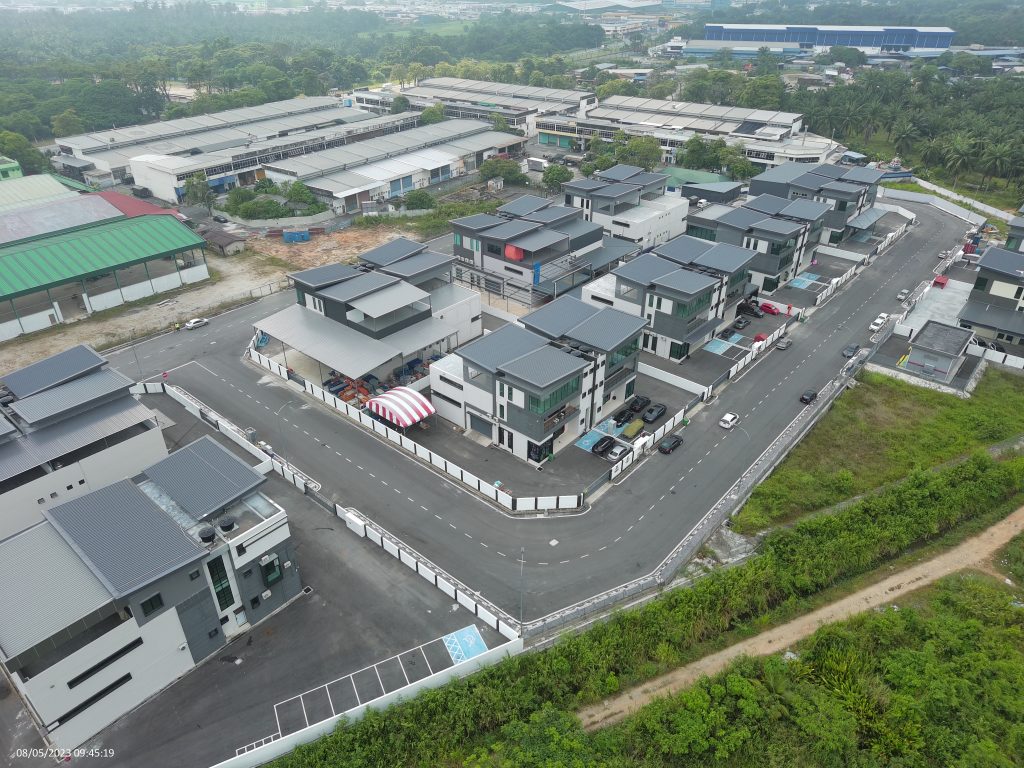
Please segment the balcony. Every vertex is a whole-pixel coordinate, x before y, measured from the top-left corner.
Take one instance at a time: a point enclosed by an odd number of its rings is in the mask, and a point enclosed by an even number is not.
[[[546,434],[562,423],[567,422],[569,418],[580,410],[575,406],[567,404],[543,421],[543,432]]]

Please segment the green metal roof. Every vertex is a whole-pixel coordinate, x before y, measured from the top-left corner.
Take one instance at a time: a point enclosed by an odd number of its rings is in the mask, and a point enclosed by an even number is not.
[[[670,166],[660,170],[659,172],[670,176],[676,181],[680,183],[708,183],[724,181],[729,181],[728,177],[720,174],[674,166]]]
[[[73,280],[204,246],[205,241],[172,216],[156,215],[115,221],[0,249],[0,300],[12,298],[66,283]]]

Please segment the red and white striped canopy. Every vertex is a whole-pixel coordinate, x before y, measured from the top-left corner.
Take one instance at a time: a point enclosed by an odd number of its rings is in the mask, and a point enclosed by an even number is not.
[[[406,387],[395,387],[387,392],[371,399],[366,403],[370,410],[394,424],[400,427],[407,427],[419,422],[436,411],[431,402],[418,392]]]

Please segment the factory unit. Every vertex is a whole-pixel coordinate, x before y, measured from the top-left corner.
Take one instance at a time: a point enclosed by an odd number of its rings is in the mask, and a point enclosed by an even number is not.
[[[360,213],[363,205],[399,197],[412,190],[421,189],[474,172],[484,160],[499,154],[518,152],[527,140],[523,137],[495,131],[489,123],[467,120],[448,120],[443,122],[312,154],[267,164],[265,168],[268,177],[276,181],[303,181],[318,199],[340,213]]]
[[[258,490],[265,478],[211,438],[205,436],[143,469],[138,473],[44,510],[43,521],[0,541],[0,609],[6,618],[0,630],[0,657],[10,678],[52,746],[72,750],[222,649],[230,639],[253,627],[302,591],[285,510]]]
[[[889,53],[925,53],[937,56],[950,48],[955,32],[949,27],[882,26],[854,26],[743,24],[706,23],[703,36],[709,41],[741,42],[746,43],[780,42],[797,44],[804,51],[825,50],[835,45],[856,48],[868,54]]]
[[[649,56],[664,58],[686,58],[707,59],[720,55],[724,49],[728,49],[730,56],[736,59],[757,59],[762,49],[767,48],[772,55],[786,59],[795,58],[805,54],[798,43],[792,42],[770,41],[747,42],[735,41],[688,39],[674,36],[671,40],[648,49]]]

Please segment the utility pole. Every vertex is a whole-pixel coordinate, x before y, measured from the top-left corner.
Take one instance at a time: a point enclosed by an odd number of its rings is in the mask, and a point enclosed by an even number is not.
[[[524,607],[524,578],[525,556],[525,547],[521,547],[520,568],[520,606],[519,615],[520,631],[522,634]]]
[[[142,383],[144,378],[140,363],[136,349],[134,336],[135,328],[131,328],[130,331],[130,337],[131,347],[138,371],[139,375],[139,383]]]

